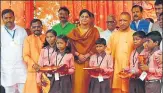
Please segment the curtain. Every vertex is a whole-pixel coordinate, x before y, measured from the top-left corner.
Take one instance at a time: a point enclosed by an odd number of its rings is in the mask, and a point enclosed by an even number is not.
[[[27,27],[28,29],[30,25],[30,21],[33,19],[34,13],[33,15],[34,11],[33,1],[15,1],[9,0],[11,1],[1,1],[1,13],[3,9],[12,9],[14,11],[15,15],[15,23],[25,28],[26,29]],[[3,24],[2,20],[1,19],[1,24]]]
[[[152,19],[156,20],[156,17],[154,9],[154,1],[150,1],[146,0],[146,1],[141,0],[137,1],[133,0],[128,1],[124,0],[119,1],[115,0],[103,0],[105,1],[100,0],[92,1],[93,0],[87,1],[77,1],[73,0],[49,1],[13,1],[9,0],[11,1],[1,1],[1,10],[5,9],[6,8],[10,8],[14,10],[16,18],[16,21],[15,21],[17,24],[26,28],[29,28],[30,22],[33,18],[38,18],[42,20],[44,27],[44,31],[51,28],[54,25],[59,22],[58,16],[58,10],[60,7],[61,6],[65,6],[70,10],[70,14],[69,21],[73,23],[75,19],[78,19],[79,17],[79,12],[83,9],[87,9],[95,14],[95,25],[99,26],[100,27],[104,30],[106,29],[106,24],[107,16],[110,14],[112,14],[116,16],[116,20],[119,20],[119,16],[121,12],[125,11],[130,13],[131,14],[132,14],[131,11],[132,6],[136,4],[141,5],[144,9],[144,15],[145,19],[147,17],[154,18]]]
[[[79,18],[79,14],[80,10],[84,9],[88,9],[90,11],[94,13],[95,17],[95,25],[99,26],[100,27],[105,30],[106,28],[106,24],[107,16],[110,14],[112,14],[116,16],[116,20],[119,20],[119,16],[121,12],[125,11],[126,12],[130,12],[128,13],[132,14],[131,9],[134,4],[138,4],[142,6],[144,9],[145,10],[144,17],[150,17],[154,19],[155,20],[156,18],[154,10],[154,1],[145,1],[141,0],[137,1],[133,0],[129,1],[124,0],[119,1],[115,0],[101,1],[102,0],[96,1],[98,0],[94,1],[72,1],[74,0],[70,1],[68,0],[66,1],[35,1],[35,12],[34,16],[37,18],[38,18],[42,19],[45,25],[45,29],[49,29],[54,25],[59,22],[59,20],[57,16],[58,10],[60,6],[65,6],[70,10],[70,14],[69,21],[73,23],[75,19],[77,19]]]

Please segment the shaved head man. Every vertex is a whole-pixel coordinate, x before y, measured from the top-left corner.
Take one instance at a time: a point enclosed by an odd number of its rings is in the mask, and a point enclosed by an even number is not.
[[[120,28],[119,29],[123,31],[127,30],[128,29],[129,29],[131,18],[130,14],[127,12],[122,12],[120,16],[119,22],[120,26]]]
[[[111,54],[113,58],[115,64],[114,65],[114,69],[113,78],[112,89],[113,87],[112,93],[128,93],[128,86],[129,88],[128,84],[128,80],[126,78],[126,80],[119,77],[118,78],[118,73],[123,69],[127,67],[128,67],[129,61],[128,62],[131,53],[133,49],[133,40],[132,36],[134,32],[134,31],[130,29],[130,25],[131,17],[129,13],[127,12],[122,12],[119,19],[120,29],[119,27],[118,31],[113,32],[111,36],[110,37],[107,47],[106,52]]]

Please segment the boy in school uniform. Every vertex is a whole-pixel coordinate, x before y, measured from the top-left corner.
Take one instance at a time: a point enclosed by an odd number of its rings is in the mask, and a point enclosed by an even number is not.
[[[103,38],[99,38],[96,42],[96,49],[97,53],[91,56],[89,64],[89,67],[94,68],[94,70],[90,70],[90,72],[89,70],[91,78],[89,86],[89,93],[111,93],[110,79],[109,79],[111,74],[113,71],[113,60],[111,56],[111,55],[106,54],[105,52],[106,44],[106,40]]]
[[[160,43],[162,39],[160,33],[156,31],[153,31],[147,34],[147,36],[146,43],[149,54],[147,59],[147,63],[145,64],[140,64],[140,67],[143,72],[142,73],[140,77],[143,81],[143,78],[147,79],[145,81],[145,93],[161,93],[161,85],[160,81],[162,76],[162,65],[163,67],[161,60],[158,60],[158,58],[159,58],[161,54],[162,56],[162,52],[159,48]]]
[[[145,82],[140,80],[138,77],[140,74],[139,75],[140,71],[138,66],[139,62],[138,57],[140,55],[145,55],[146,53],[144,49],[143,43],[144,43],[146,35],[145,32],[141,31],[138,31],[133,34],[134,48],[135,48],[132,52],[130,58],[130,70],[129,68],[130,73],[131,73],[133,74],[131,78],[129,80],[129,93],[145,93]]]

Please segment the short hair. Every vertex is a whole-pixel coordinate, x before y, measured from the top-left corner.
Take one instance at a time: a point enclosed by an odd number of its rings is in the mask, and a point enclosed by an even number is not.
[[[95,43],[96,44],[101,44],[106,45],[106,40],[103,38],[98,38]]]
[[[163,16],[163,11],[162,13],[158,16]]]
[[[30,22],[30,26],[32,26],[32,23],[39,22],[40,22],[41,26],[42,25],[42,21],[39,19],[34,19]]]
[[[131,15],[127,12],[123,12],[119,15],[127,15],[131,21]]]
[[[158,46],[159,46],[162,39],[161,34],[157,31],[153,31],[147,34],[147,38],[151,39],[153,42],[158,42]]]
[[[62,10],[68,12],[66,13],[70,14],[70,12],[68,8],[64,6],[63,6],[59,8],[58,12]]]
[[[6,13],[10,13],[14,16],[15,16],[13,10],[9,9],[4,9],[2,12],[2,18],[4,14],[5,16]]]
[[[91,16],[91,12],[90,11],[86,9],[82,9],[79,14],[80,17],[83,13],[87,13],[89,16],[90,18]]]
[[[162,6],[163,1],[161,0],[156,0],[154,5],[157,5],[161,4]]]
[[[152,23],[154,23],[154,20],[151,18],[146,18],[146,20],[148,20]]]
[[[138,7],[142,13],[143,11],[143,7],[139,5],[136,5],[132,6],[132,11],[133,9],[133,8],[137,8]]]
[[[146,37],[146,33],[143,31],[137,31],[135,32],[134,32],[133,36],[137,36],[141,38],[145,38]]]

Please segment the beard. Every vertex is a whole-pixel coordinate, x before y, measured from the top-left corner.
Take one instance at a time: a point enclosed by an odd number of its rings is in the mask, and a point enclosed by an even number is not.
[[[41,32],[43,31],[36,30],[35,32],[34,30],[34,34],[38,36],[42,34]]]

